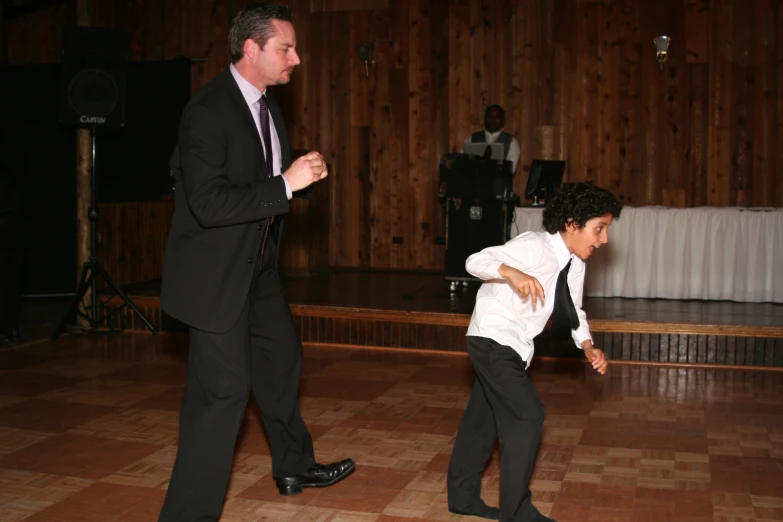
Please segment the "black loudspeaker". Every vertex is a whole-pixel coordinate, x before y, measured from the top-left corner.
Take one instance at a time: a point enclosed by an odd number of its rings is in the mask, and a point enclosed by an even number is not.
[[[69,27],[64,30],[60,75],[60,92],[59,123],[88,128],[115,127],[124,127],[125,115],[127,67],[129,42],[127,34],[116,29],[92,27]]]
[[[509,239],[510,227],[510,219],[519,200],[515,199],[447,199],[447,233],[445,259],[445,275],[447,281],[480,281],[465,270],[465,262],[469,256],[488,247],[502,245]]]

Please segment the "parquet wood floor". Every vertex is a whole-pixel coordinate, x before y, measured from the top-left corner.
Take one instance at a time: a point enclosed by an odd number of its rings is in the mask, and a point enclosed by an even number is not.
[[[581,360],[538,359],[531,366],[532,376],[548,412],[531,486],[538,509],[558,521],[783,521],[783,373],[614,365],[604,377],[593,374]],[[110,521],[135,522],[156,520],[164,495],[177,444],[177,412],[185,381],[186,334],[113,334],[101,337],[66,336],[54,344],[48,342],[0,351],[0,522]],[[351,456],[358,462],[355,474],[336,486],[289,497],[278,496],[271,477],[269,453],[254,404],[250,404],[240,436],[222,521],[392,522],[480,520],[450,514],[446,508],[445,475],[456,430],[474,379],[468,358],[463,355],[305,347],[301,408],[313,436],[317,460],[326,461]],[[485,472],[483,496],[491,505],[497,502],[499,482],[496,453]]]

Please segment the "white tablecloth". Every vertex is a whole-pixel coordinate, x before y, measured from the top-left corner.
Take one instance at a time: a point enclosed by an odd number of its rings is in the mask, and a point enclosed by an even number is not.
[[[757,209],[702,207],[686,209],[673,209],[662,207],[624,207],[620,219],[614,222],[609,229],[609,244],[595,252],[588,263],[585,290],[587,296],[610,297],[720,300],[744,302],[783,302],[783,209]],[[526,231],[541,230],[541,208],[517,207],[511,232],[513,236]]]

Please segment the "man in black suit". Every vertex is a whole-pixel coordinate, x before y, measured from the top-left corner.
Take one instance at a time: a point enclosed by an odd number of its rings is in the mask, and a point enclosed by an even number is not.
[[[228,483],[235,444],[250,391],[259,405],[271,450],[273,475],[281,495],[300,493],[304,487],[324,487],[340,481],[355,469],[351,459],[325,465],[315,463],[311,438],[297,403],[303,352],[276,268],[282,221],[293,193],[308,196],[313,184],[328,175],[322,155],[314,151],[292,162],[290,142],[280,109],[266,87],[286,83],[299,60],[290,7],[255,2],[236,15],[228,32],[232,65],[195,94],[184,111],[179,132],[179,142],[171,163],[175,180],[175,210],[166,249],[161,300],[164,311],[190,326],[190,346],[187,383],[180,413],[179,447],[160,521],[214,521],[219,517]]]

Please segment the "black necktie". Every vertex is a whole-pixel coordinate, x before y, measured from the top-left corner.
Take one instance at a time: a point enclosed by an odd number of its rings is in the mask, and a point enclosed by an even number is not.
[[[572,329],[576,329],[579,325],[579,321],[567,281],[571,260],[568,263],[559,274],[555,291],[555,298],[554,307],[551,318],[552,322],[552,337],[558,339],[566,339],[570,338]]]
[[[273,157],[271,139],[270,122],[269,109],[264,94],[259,100],[259,106],[260,126],[265,152],[265,161],[269,178],[273,176]],[[263,265],[263,257],[270,226],[274,218],[272,215],[266,219],[263,229],[263,235],[258,260],[259,266]]]

